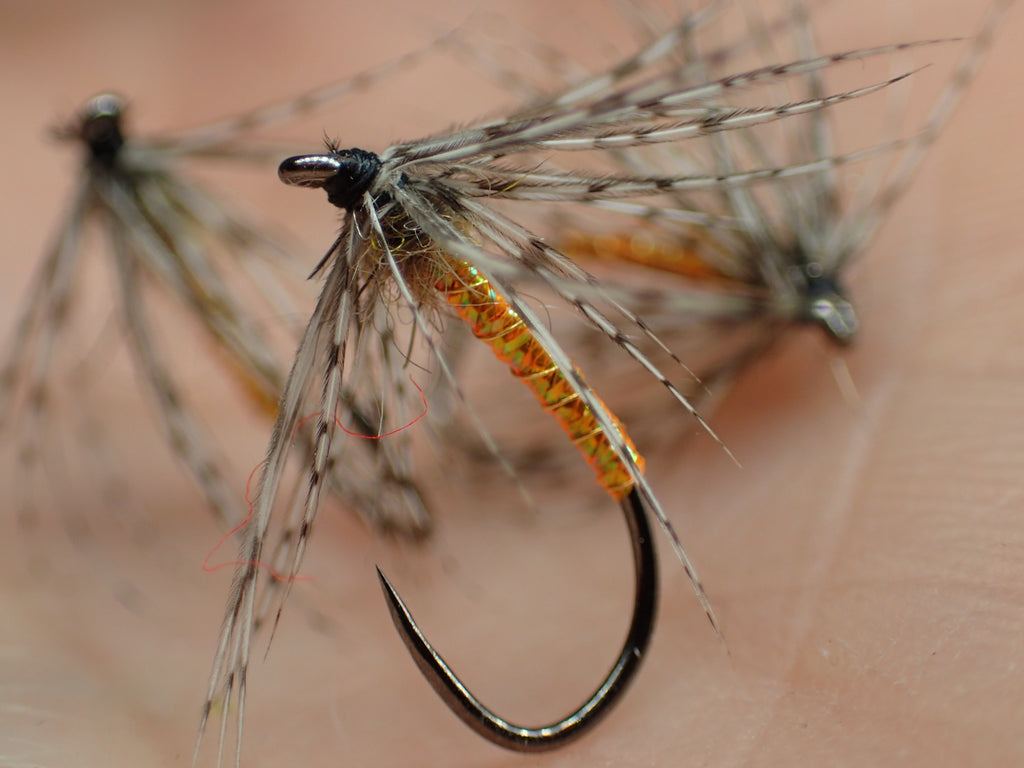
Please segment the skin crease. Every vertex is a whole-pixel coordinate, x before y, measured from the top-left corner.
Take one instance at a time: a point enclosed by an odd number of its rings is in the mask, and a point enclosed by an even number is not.
[[[909,192],[852,275],[864,333],[843,356],[860,402],[844,401],[829,367],[837,354],[812,332],[798,332],[742,376],[714,413],[714,425],[744,466],[740,471],[709,440],[682,441],[693,428],[681,415],[648,455],[649,475],[697,565],[724,627],[725,645],[714,637],[663,537],[659,539],[663,581],[659,626],[644,668],[622,703],[595,732],[560,752],[524,758],[485,744],[448,713],[420,678],[391,628],[371,566],[384,567],[431,637],[479,696],[496,710],[525,722],[556,717],[587,695],[613,657],[629,612],[628,551],[614,507],[594,492],[549,488],[542,506],[566,509],[556,520],[530,513],[492,514],[487,478],[457,471],[430,484],[431,499],[445,510],[436,538],[426,549],[379,539],[345,516],[322,513],[304,571],[316,581],[298,586],[265,661],[266,639],[253,646],[245,765],[507,766],[644,765],[1010,765],[1024,760],[1018,717],[1024,702],[1024,558],[1019,557],[1024,516],[1024,357],[1021,352],[1024,229],[1020,225],[1023,102],[1011,96],[1024,49],[1024,12],[1012,8],[979,77]],[[15,499],[31,497],[7,451],[3,475],[10,514],[0,519],[0,766],[188,766],[230,571],[205,574],[199,566],[220,535],[195,492],[167,455],[120,352],[112,352],[114,367],[87,391],[89,409],[55,430],[60,455],[81,468],[93,452],[119,479],[114,496],[106,484],[54,479],[39,499],[62,499],[63,513],[40,502],[33,522],[17,521]],[[68,191],[73,153],[46,140],[42,132],[99,89],[113,87],[131,97],[138,130],[191,125],[385,59],[375,34],[394,24],[393,53],[408,51],[473,10],[467,1],[405,18],[396,4],[330,10],[299,0],[282,9],[271,3],[225,5],[213,16],[202,5],[18,4],[0,35],[0,92],[5,108],[0,321],[5,332]],[[384,100],[334,112],[302,134],[312,152],[323,126],[349,144],[379,149],[395,136],[415,136],[494,108],[483,95],[418,85],[397,90],[401,99],[417,98],[405,116]],[[896,14],[828,10],[831,48],[973,32],[987,4],[915,2]],[[332,238],[334,216],[320,196],[282,188],[268,169],[247,200],[300,233],[311,264]],[[212,384],[199,395],[202,406],[222,415],[216,430],[239,472],[238,487],[261,456],[268,427],[235,408],[227,386]],[[536,29],[551,9],[529,8],[522,23]],[[100,441],[84,445],[78,416],[99,430]],[[478,355],[470,369],[506,381]],[[198,354],[188,382],[206,387]],[[87,519],[89,536],[65,522],[72,514]],[[457,115],[445,111],[453,98],[469,107]]]

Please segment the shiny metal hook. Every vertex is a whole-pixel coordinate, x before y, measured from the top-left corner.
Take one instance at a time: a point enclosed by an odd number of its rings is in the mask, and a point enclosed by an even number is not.
[[[582,706],[561,720],[546,726],[529,728],[515,725],[493,713],[472,694],[425,638],[403,602],[379,568],[378,573],[395,626],[420,670],[448,707],[479,735],[501,747],[520,752],[539,752],[558,748],[581,736],[598,722],[618,701],[636,673],[653,632],[656,616],[658,584],[656,556],[645,508],[635,487],[621,502],[633,549],[636,586],[633,613],[627,637],[617,660],[605,680]]]

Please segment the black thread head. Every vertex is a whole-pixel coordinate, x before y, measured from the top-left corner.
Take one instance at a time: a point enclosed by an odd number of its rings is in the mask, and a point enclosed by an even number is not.
[[[324,188],[331,204],[350,211],[355,208],[376,179],[381,167],[381,160],[375,153],[357,148],[342,150],[332,150],[326,154],[293,156],[283,161],[278,168],[279,179],[286,184],[311,188]]]
[[[79,139],[88,147],[91,158],[100,165],[109,169],[113,166],[119,151],[125,142],[122,130],[122,119],[125,109],[125,104],[122,98],[114,94],[104,93],[94,97],[87,102],[79,113],[75,127],[64,133]]]
[[[825,274],[819,263],[812,261],[806,261],[798,267],[799,275],[803,282],[803,320],[817,325],[827,332],[832,340],[843,346],[851,344],[858,330],[859,322],[852,304],[846,297],[835,276]]]

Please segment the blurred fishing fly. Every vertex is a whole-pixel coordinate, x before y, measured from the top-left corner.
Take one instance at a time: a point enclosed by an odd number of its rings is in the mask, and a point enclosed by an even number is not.
[[[241,519],[241,494],[226,482],[224,462],[183,388],[179,372],[156,328],[153,301],[161,292],[172,297],[200,326],[222,358],[266,412],[274,412],[286,379],[287,361],[277,350],[301,336],[301,314],[292,299],[305,274],[265,229],[240,216],[179,173],[188,159],[279,160],[283,152],[247,139],[254,130],[276,125],[365,89],[399,69],[409,67],[443,41],[436,43],[359,75],[229,119],[167,137],[148,139],[133,138],[125,129],[125,103],[118,95],[101,94],[88,101],[73,121],[56,132],[59,139],[80,144],[85,155],[69,212],[55,243],[39,267],[13,335],[9,352],[0,371],[0,423],[19,422],[24,456],[37,461],[45,439],[55,364],[78,353],[65,337],[73,318],[85,255],[79,245],[89,224],[95,225],[106,238],[117,286],[118,327],[124,334],[136,370],[152,398],[172,451],[181,460],[224,526],[235,526]],[[372,525],[421,534],[429,528],[428,512],[404,465],[401,441],[359,441],[346,452],[346,462],[360,466],[362,471],[331,487]],[[353,431],[374,436],[373,402],[350,403]]]
[[[713,626],[718,625],[696,573],[643,472],[641,458],[623,428],[586,381],[521,289],[543,284],[660,381],[684,408],[700,420],[684,396],[616,324],[624,322],[650,336],[640,319],[620,302],[622,294],[603,284],[494,205],[517,200],[589,203],[633,196],[671,196],[685,189],[728,189],[757,181],[805,173],[843,161],[834,157],[809,165],[710,175],[608,174],[584,165],[565,171],[551,159],[573,150],[607,151],[711,135],[807,113],[880,90],[905,75],[843,93],[727,111],[716,105],[730,89],[750,90],[845,62],[897,52],[912,45],[875,48],[770,66],[693,85],[688,71],[671,60],[674,49],[708,14],[694,14],[614,69],[503,119],[392,146],[381,153],[331,144],[323,153],[292,157],[280,164],[279,177],[287,184],[325,190],[330,203],[342,210],[342,230],[316,269],[325,283],[297,351],[257,486],[251,519],[242,534],[241,552],[203,709],[195,761],[212,713],[222,716],[218,764],[223,760],[228,717],[235,717],[235,763],[240,765],[248,669],[254,624],[269,606],[268,593],[279,586],[275,625],[302,562],[318,509],[338,424],[349,420],[347,393],[372,392],[392,408],[383,415],[385,428],[408,423],[401,390],[407,366],[436,369],[461,399],[461,393],[442,347],[444,317],[450,306],[552,413],[594,469],[603,488],[623,506],[633,544],[637,583],[633,621],[623,651],[605,682],[581,708],[561,721],[539,728],[515,727],[482,706],[431,649],[387,581],[381,578],[394,620],[418,664],[448,704],[480,734],[517,751],[549,749],[581,734],[616,701],[635,671],[652,626],[656,586],[645,514],[652,512],[666,532]],[[308,417],[315,421],[311,456],[298,458],[309,484],[299,508],[282,489],[296,428]],[[284,584],[259,579],[266,562],[284,573]],[[428,362],[413,360],[419,349]]]
[[[657,331],[674,342],[673,349],[707,386],[733,378],[743,366],[766,351],[795,323],[819,326],[835,344],[849,345],[858,333],[859,319],[845,289],[845,271],[864,252],[892,207],[900,199],[967,88],[1012,0],[996,0],[921,128],[910,139],[891,141],[852,193],[834,164],[804,175],[753,186],[734,186],[697,197],[680,192],[652,205],[599,203],[623,215],[631,223],[600,235],[578,228],[560,243],[568,256],[614,264],[625,262],[680,279],[672,288],[654,287],[641,302],[630,305]],[[690,144],[658,152],[634,148],[616,153],[617,162],[632,173],[670,169],[691,173],[732,175],[747,164],[804,165],[836,156],[833,115],[820,111],[777,124],[778,130],[762,137],[753,132],[722,134],[701,145]],[[789,15],[774,23],[766,22],[751,2],[744,5],[749,26],[745,36],[760,56],[774,55],[782,32],[790,33],[798,56],[815,56],[810,17],[804,3],[792,2]],[[719,74],[723,61],[712,51],[704,50],[694,35],[677,48],[683,70],[694,84]],[[795,99],[814,98],[826,92],[821,71],[810,71],[795,79]],[[733,108],[726,95],[718,104],[723,111]],[[711,389],[693,388],[693,398]],[[883,167],[895,152],[898,159]]]

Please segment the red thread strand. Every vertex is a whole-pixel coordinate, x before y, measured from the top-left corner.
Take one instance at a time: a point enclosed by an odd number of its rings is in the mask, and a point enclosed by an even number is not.
[[[254,502],[250,497],[253,478],[266,462],[266,458],[257,464],[250,473],[246,483],[245,498],[248,505],[248,513],[243,521],[225,534],[221,538],[205,557],[202,564],[203,572],[212,573],[229,566],[249,565],[264,568],[274,580],[284,582],[314,581],[313,577],[303,577],[283,574],[264,562],[230,561],[210,565],[210,560],[230,538],[247,525],[254,512]],[[420,395],[423,408],[422,413],[405,425],[380,435],[364,435],[348,430],[341,422],[335,415],[335,424],[348,435],[362,439],[379,440],[392,436],[413,426],[425,417],[428,411],[428,402],[422,389],[410,374],[409,379]],[[292,437],[292,441],[300,428],[309,421],[321,415],[321,410],[305,417],[297,424]]]

